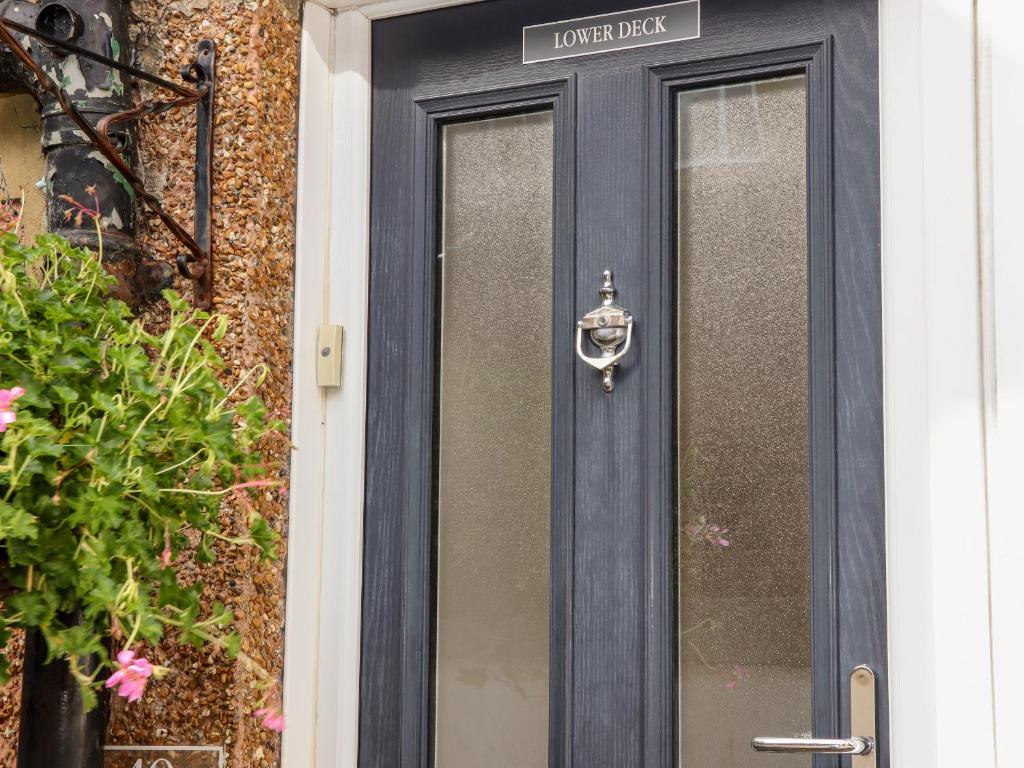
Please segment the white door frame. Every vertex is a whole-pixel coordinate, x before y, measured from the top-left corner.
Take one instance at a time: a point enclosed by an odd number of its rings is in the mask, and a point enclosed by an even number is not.
[[[984,167],[986,96],[976,86],[976,19],[973,0],[881,0],[882,240],[890,681],[893,766],[901,768],[995,768],[995,717],[990,612],[1001,607],[1008,633],[1021,628],[1012,593],[994,606],[989,597],[989,519],[986,450],[991,461],[993,354],[985,355],[995,323],[982,323],[982,310],[993,313],[994,281],[982,285],[981,242],[986,231],[979,216],[979,163]],[[283,768],[355,768],[357,759],[360,653],[363,456],[365,429],[372,20],[478,0],[374,0],[304,5],[300,99],[293,434],[285,653],[285,704],[289,725],[284,737]],[[341,390],[320,390],[315,381],[315,333],[322,322],[346,326],[345,383]],[[1001,566],[1024,580],[1022,557],[1006,551]],[[1024,358],[1017,358],[1017,380],[1024,394]],[[1006,668],[1021,656],[1005,645]],[[1006,503],[1004,523],[1022,517]],[[1006,0],[976,0],[979,6],[1001,6]],[[1016,333],[1017,348],[1024,347],[1024,322]],[[1024,215],[1024,193],[1018,192],[1017,215]]]

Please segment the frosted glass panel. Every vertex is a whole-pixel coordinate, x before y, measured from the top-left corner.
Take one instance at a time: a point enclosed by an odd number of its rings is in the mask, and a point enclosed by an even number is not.
[[[443,130],[443,231],[437,591],[436,698],[436,768],[544,768],[548,756],[549,552],[551,491],[552,187],[552,116],[547,112],[453,124]]]
[[[749,746],[753,735],[809,735],[811,728],[811,619],[809,453],[806,120],[805,80],[803,76],[683,92],[678,96],[678,380],[679,660],[679,756],[684,768],[811,768],[810,756],[757,756]]]

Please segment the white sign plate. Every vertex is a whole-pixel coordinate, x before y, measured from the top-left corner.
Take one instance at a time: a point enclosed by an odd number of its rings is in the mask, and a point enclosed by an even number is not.
[[[208,746],[106,746],[105,751],[104,768],[225,768],[226,756],[222,747]]]
[[[678,2],[619,12],[529,26],[523,28],[523,63],[527,64],[695,39],[700,37],[700,0]]]

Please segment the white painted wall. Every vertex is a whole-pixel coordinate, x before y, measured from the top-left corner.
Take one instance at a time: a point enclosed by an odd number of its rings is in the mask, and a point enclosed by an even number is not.
[[[1022,763],[1014,738],[1024,718],[1024,553],[1024,505],[1015,480],[1024,470],[1024,134],[1024,5],[1017,0],[880,0],[885,370],[891,723],[894,768],[1014,768]],[[476,0],[309,0],[304,19],[300,128],[293,485],[289,543],[285,697],[289,726],[284,743],[284,768],[355,768],[357,752],[361,541],[369,178],[370,20]],[[315,385],[314,332],[322,321],[347,325],[346,384],[341,392],[322,393]]]

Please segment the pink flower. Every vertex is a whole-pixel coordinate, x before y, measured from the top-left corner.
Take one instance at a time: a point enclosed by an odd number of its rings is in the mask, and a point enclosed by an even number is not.
[[[0,390],[0,433],[6,431],[6,426],[16,421],[16,415],[13,409],[15,401],[24,395],[26,391],[21,387],[17,386],[7,390]]]
[[[280,733],[284,731],[286,727],[286,722],[284,716],[279,707],[276,706],[260,707],[254,712],[254,716],[261,720],[261,724],[265,727],[276,732]]]
[[[749,679],[750,675],[749,669],[742,665],[735,665],[729,675],[729,679],[723,686],[728,690],[733,690],[738,687],[741,681]]]
[[[729,533],[729,529],[708,522],[706,518],[702,516],[697,522],[691,522],[686,526],[685,531],[688,537],[695,543],[703,542],[715,547],[726,548],[731,546],[731,540],[725,537]]]
[[[143,695],[149,679],[160,669],[155,667],[144,657],[136,658],[135,652],[124,648],[117,656],[117,664],[118,668],[107,680],[105,684],[106,689],[117,687],[116,694],[133,702],[139,700]]]

